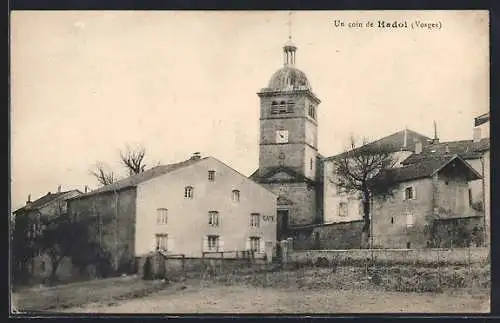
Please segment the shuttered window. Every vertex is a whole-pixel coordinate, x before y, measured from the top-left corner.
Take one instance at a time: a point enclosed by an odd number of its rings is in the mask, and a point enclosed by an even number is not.
[[[219,215],[218,211],[210,211],[209,214],[209,221],[208,219],[209,226],[214,227],[218,227],[219,225]]]
[[[192,199],[194,196],[194,188],[190,186],[186,186],[188,187],[185,187],[185,195],[184,193],[185,198],[187,198]]]
[[[232,193],[232,200],[237,202],[238,201],[240,200],[240,191],[238,190],[233,190]]]
[[[260,237],[250,237],[250,249],[256,252],[260,252],[261,248]]]
[[[167,222],[168,210],[165,208],[160,208],[158,209],[157,210],[157,224],[164,225],[162,224],[167,224]]]
[[[407,223],[407,228],[409,228],[413,227],[414,223],[414,218],[412,213],[408,212],[406,215]]]
[[[256,213],[252,213],[250,216],[250,226],[253,227],[260,227],[260,214]]]
[[[218,235],[209,235],[205,237],[204,242],[204,248],[203,246],[204,251],[217,252],[221,252],[223,249],[223,243],[221,239]]]
[[[156,250],[167,251],[168,249],[168,235],[166,234],[156,234]]]

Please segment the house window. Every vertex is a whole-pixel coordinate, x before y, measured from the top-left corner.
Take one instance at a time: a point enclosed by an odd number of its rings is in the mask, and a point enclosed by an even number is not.
[[[405,190],[405,200],[410,200],[415,198],[414,189],[413,187],[407,187]]]
[[[348,206],[346,202],[340,202],[338,208],[338,213],[339,217],[346,217],[347,215],[347,208]]]
[[[468,196],[469,206],[471,206],[473,204],[472,191],[469,187],[468,192]]]
[[[240,199],[240,191],[238,190],[233,190],[232,193],[232,200],[235,201],[239,201]]]
[[[208,220],[209,226],[214,227],[218,227],[219,225],[219,213],[216,211],[210,211],[209,214],[209,222]]]
[[[390,222],[392,224],[394,223],[394,219],[392,216]]]
[[[288,101],[287,104],[287,112],[289,113],[293,113],[294,107],[295,107],[295,103],[292,101]]]
[[[250,246],[251,250],[255,252],[259,252],[260,250],[260,237],[250,237]]]
[[[208,180],[210,181],[214,181],[215,179],[215,171],[213,170],[209,170],[208,173]]]
[[[279,107],[278,102],[274,101],[273,100],[271,107],[271,113],[274,114],[278,114],[279,112]]]
[[[168,240],[168,235],[166,234],[156,234],[156,250],[167,251],[168,249],[168,244],[167,246]]]
[[[157,224],[167,224],[167,211],[169,211],[165,208],[160,208],[158,209],[157,210]]]
[[[185,198],[187,198],[192,199],[194,196],[194,188],[190,186],[186,186],[188,187],[185,187],[185,196],[184,194]]]
[[[207,238],[208,246],[208,250],[211,251],[218,251],[219,249],[219,236],[215,235],[209,235]]]
[[[280,104],[279,109],[279,113],[286,113],[287,111],[286,103],[285,101],[281,101]]]
[[[414,223],[414,218],[412,213],[407,213],[406,218],[407,229],[408,228],[409,228],[413,227]]]
[[[260,214],[256,213],[252,213],[250,219],[250,226],[253,227],[260,227]]]

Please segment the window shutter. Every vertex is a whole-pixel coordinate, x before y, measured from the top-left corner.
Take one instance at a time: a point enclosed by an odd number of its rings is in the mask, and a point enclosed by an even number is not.
[[[402,199],[405,200],[406,198],[406,188],[403,188],[402,193]]]
[[[250,238],[246,238],[245,249],[245,250],[249,250],[251,249],[251,245]]]
[[[169,252],[173,252],[174,250],[175,237],[169,234],[167,240],[167,251]]]
[[[265,253],[265,244],[263,240],[264,239],[259,239],[259,250],[260,248],[259,252],[261,253]]]
[[[416,196],[416,190],[415,186],[412,186],[413,195],[413,199],[414,199],[418,198]]]
[[[219,237],[219,250],[217,251],[222,251],[220,252],[224,251],[224,241],[223,239]]]
[[[202,238],[202,251],[208,251],[208,237],[206,236]]]

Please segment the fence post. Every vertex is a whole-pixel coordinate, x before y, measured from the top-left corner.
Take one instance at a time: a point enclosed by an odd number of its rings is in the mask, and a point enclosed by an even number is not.
[[[280,242],[281,250],[281,255],[282,255],[281,259],[282,265],[285,265],[288,261],[288,250],[287,246],[288,242],[287,240],[283,240]]]
[[[440,250],[436,250],[437,252],[437,264],[438,280],[438,289],[442,288],[441,287],[441,278],[440,261]]]
[[[468,273],[469,277],[470,275],[471,283],[471,287],[474,287],[474,281],[472,273],[471,262],[471,257],[470,248],[467,248],[467,257]]]

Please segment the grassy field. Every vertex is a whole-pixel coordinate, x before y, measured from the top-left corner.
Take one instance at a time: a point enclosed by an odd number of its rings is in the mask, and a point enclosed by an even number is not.
[[[438,312],[453,313],[476,313],[489,311],[489,270],[484,268],[449,268],[438,272],[434,269],[393,266],[386,268],[339,267],[335,271],[330,268],[298,268],[287,270],[255,271],[251,269],[228,271],[211,275],[206,273],[191,275],[186,281],[167,284],[157,281],[146,281],[133,277],[125,277],[71,284],[48,288],[22,290],[14,295],[14,302],[21,311],[48,311],[118,313],[221,313],[238,312],[255,313],[259,312],[278,313],[348,313],[387,312],[434,313]]]
[[[91,303],[96,302],[106,305],[120,300],[131,299],[144,296],[160,290],[166,287],[161,281],[147,281],[134,277],[121,277],[117,278],[113,278],[75,283],[50,287],[35,287],[21,290],[12,294],[11,304],[19,311],[43,311],[80,306]]]
[[[162,291],[147,297],[127,301],[111,306],[102,306],[102,304],[91,304],[78,308],[68,309],[63,312],[80,313],[161,313],[173,314],[184,313],[324,313],[489,313],[489,298],[485,295],[475,295],[467,294],[453,295],[445,293],[437,294],[423,293],[425,294],[353,290],[343,290],[329,289],[320,291],[314,290],[299,290],[292,288],[257,287],[240,285],[236,286],[189,286],[173,295]]]

